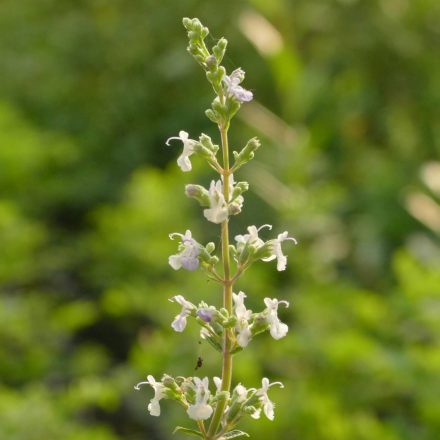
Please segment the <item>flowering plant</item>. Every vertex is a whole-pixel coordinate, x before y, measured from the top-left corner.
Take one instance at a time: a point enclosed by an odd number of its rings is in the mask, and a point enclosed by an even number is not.
[[[278,306],[289,307],[289,302],[268,297],[264,299],[265,308],[258,313],[246,308],[244,292],[233,293],[235,283],[253,262],[277,260],[277,271],[284,271],[288,260],[282,250],[282,243],[289,240],[296,244],[296,240],[284,232],[266,242],[258,235],[263,228],[271,229],[271,225],[249,226],[246,234],[235,236],[235,244],[230,243],[229,230],[229,218],[241,212],[244,200],[242,195],[249,187],[248,182],[234,182],[233,174],[242,166],[252,159],[260,144],[257,138],[250,139],[240,152],[233,151],[234,163],[230,164],[228,132],[231,121],[243,103],[253,100],[253,93],[240,86],[246,74],[240,67],[228,75],[221,63],[227,47],[227,39],[221,38],[209,51],[204,41],[209,32],[197,19],[183,18],[183,24],[188,32],[189,43],[188,51],[203,68],[216,96],[205,115],[217,125],[220,133],[222,157],[221,163],[217,157],[219,146],[214,144],[209,136],[202,134],[198,140],[191,139],[188,133],[182,130],[178,136],[169,138],[166,142],[177,141],[183,143],[183,150],[176,162],[183,172],[189,172],[193,168],[189,157],[196,155],[202,156],[221,177],[217,180],[212,180],[208,188],[194,184],[186,185],[185,192],[187,196],[194,199],[204,208],[203,215],[210,222],[221,225],[221,259],[214,255],[215,243],[202,244],[195,240],[190,230],[183,233],[171,233],[170,238],[180,240],[176,254],[169,257],[169,264],[175,270],[183,269],[188,271],[203,270],[207,276],[220,284],[223,291],[223,303],[221,309],[201,301],[197,306],[179,294],[169,300],[182,307],[170,325],[177,332],[183,332],[189,319],[194,319],[200,327],[200,336],[222,354],[222,377],[213,377],[214,387],[210,387],[208,377],[171,377],[165,373],[159,382],[151,375],[134,387],[138,390],[143,385],[150,385],[155,393],[148,406],[151,416],[160,416],[160,399],[173,399],[184,407],[189,418],[196,422],[198,429],[178,427],[174,430],[208,440],[222,440],[249,435],[235,428],[242,417],[249,416],[258,420],[262,411],[269,420],[274,420],[274,405],[267,394],[273,385],[284,386],[279,382],[270,383],[268,378],[262,378],[261,388],[245,388],[240,382],[232,389],[232,357],[247,346],[256,335],[268,330],[274,339],[284,338],[289,327],[278,319]]]

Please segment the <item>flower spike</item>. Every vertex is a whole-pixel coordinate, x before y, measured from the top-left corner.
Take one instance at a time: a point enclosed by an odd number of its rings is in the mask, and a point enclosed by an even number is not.
[[[172,297],[170,301],[178,304],[178,313],[171,322],[171,328],[177,332],[184,332],[189,318],[193,318],[200,329],[199,345],[203,339],[222,355],[222,377],[213,377],[211,383],[213,390],[208,389],[211,381],[207,378],[163,375],[159,382],[150,374],[146,381],[135,384],[135,390],[146,384],[153,388],[154,394],[148,404],[148,410],[153,417],[161,414],[160,401],[164,399],[174,400],[184,407],[186,414],[197,427],[177,427],[174,432],[179,432],[205,439],[225,440],[250,435],[235,428],[238,422],[245,416],[259,418],[262,412],[270,421],[274,419],[274,404],[268,397],[269,389],[275,385],[284,386],[279,382],[270,383],[268,378],[262,379],[260,388],[247,388],[241,383],[230,384],[233,379],[232,356],[246,348],[252,339],[267,330],[275,340],[285,337],[289,326],[279,320],[278,311],[280,305],[289,306],[288,302],[268,297],[264,298],[265,308],[256,314],[245,306],[246,294],[242,291],[235,293],[236,282],[254,262],[276,260],[278,272],[286,269],[287,257],[283,253],[282,245],[285,240],[296,242],[286,231],[271,239],[263,240],[258,234],[265,228],[272,229],[271,225],[249,226],[243,235],[235,235],[235,244],[230,241],[229,218],[240,213],[244,205],[244,194],[249,188],[249,182],[235,181],[234,177],[239,169],[252,159],[261,142],[255,137],[251,138],[241,150],[230,152],[228,134],[231,122],[243,103],[253,100],[253,93],[242,86],[246,73],[239,67],[228,74],[226,68],[222,64],[228,42],[222,37],[212,46],[205,40],[210,31],[196,18],[184,18],[183,23],[188,33],[188,51],[202,68],[215,96],[205,114],[218,127],[220,142],[203,133],[197,139],[191,139],[186,131],[180,130],[178,134],[167,139],[165,144],[169,146],[175,141],[179,141],[184,145],[177,159],[177,164],[184,173],[192,170],[191,155],[200,156],[219,175],[211,180],[208,188],[192,182],[185,185],[185,195],[199,202],[206,220],[221,226],[221,245],[216,247],[215,240],[202,245],[193,238],[192,232],[188,229],[183,233],[171,233],[169,238],[178,242],[177,251],[168,257],[168,264],[176,271],[182,269],[191,272],[201,268],[209,279],[222,285],[223,301],[217,307],[202,300],[194,304],[179,294]],[[200,352],[195,370],[203,366]],[[221,260],[216,254],[216,248],[221,248]],[[233,154],[234,162],[229,161]]]

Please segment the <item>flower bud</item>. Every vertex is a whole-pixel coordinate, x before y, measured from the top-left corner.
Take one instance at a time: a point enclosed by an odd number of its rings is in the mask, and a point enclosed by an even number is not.
[[[219,261],[219,258],[216,256],[212,256],[209,261],[209,264],[212,266],[216,265]]]
[[[207,109],[205,112],[205,115],[213,122],[217,124],[221,121],[221,118],[219,114],[211,109]]]
[[[198,45],[192,42],[190,42],[188,46],[188,51],[193,55],[197,55],[199,53],[199,49]],[[190,35],[192,33],[191,31]]]
[[[233,97],[229,96],[226,100],[226,108],[227,120],[230,120],[237,113],[240,108],[241,104],[242,103]]]
[[[269,328],[269,325],[265,315],[263,313],[259,313],[254,317],[253,324],[251,328],[252,336],[254,336],[265,331]]]
[[[243,205],[243,197],[241,196],[239,196],[235,198],[235,200],[230,203],[228,207],[228,211],[229,215],[236,215],[240,213],[242,209]]]
[[[203,27],[200,21],[196,18],[195,17],[192,21],[192,28],[195,32],[200,33],[202,32],[202,29]]]
[[[219,312],[222,316],[223,317],[226,319],[230,318],[229,317],[229,313],[226,308],[224,308],[222,307],[219,311]]]
[[[185,16],[182,20],[183,26],[189,31],[191,29],[192,25],[192,20],[190,18],[186,17]]]
[[[217,66],[217,60],[215,56],[213,55],[211,55],[207,57],[205,61],[206,65],[211,72],[216,70]]]
[[[234,167],[236,168],[240,167],[244,164],[253,159],[255,151],[259,148],[261,144],[259,140],[255,137],[248,141],[245,147],[239,153],[235,151],[233,153],[235,160]]]
[[[201,32],[201,38],[203,39],[207,38],[206,37],[209,33],[209,29],[206,27],[202,27]]]
[[[213,53],[216,58],[218,64],[220,64],[224,56],[226,49],[227,45],[227,41],[225,38],[221,38],[217,43],[212,49]]]
[[[173,390],[176,391],[178,390],[178,386],[174,378],[167,374],[164,374],[161,380],[164,386]]]
[[[185,193],[187,197],[193,198],[197,200],[200,204],[202,207],[210,206],[210,200],[209,193],[203,186],[194,184],[189,184],[185,186]]]
[[[208,80],[213,86],[217,94],[219,94],[221,89],[221,83],[225,73],[225,69],[220,67],[219,69],[211,70],[206,73],[206,76]]]
[[[196,393],[190,381],[185,381],[184,386],[184,391],[185,397],[188,402],[194,402]]]
[[[199,139],[200,144],[214,154],[215,154],[218,152],[219,148],[219,146],[214,144],[209,136],[203,133],[202,133]]]
[[[203,321],[207,323],[209,323],[212,321],[213,317],[216,312],[215,310],[212,310],[208,308],[201,308],[197,310],[197,316]]]
[[[232,194],[232,200],[236,199],[238,196],[245,192],[249,189],[249,185],[248,182],[246,182],[242,181],[244,182],[239,182],[234,186]]]
[[[208,160],[209,160],[213,159],[213,155],[212,151],[211,151],[200,143],[198,143],[194,145],[194,152],[198,154],[200,156]]]
[[[215,249],[215,244],[213,242],[209,242],[206,246],[205,248],[208,254],[211,254]]]
[[[232,394],[230,408],[228,411],[226,418],[227,422],[230,423],[236,419],[241,416],[241,412],[243,405],[247,398],[248,391],[245,387],[240,384],[238,384],[235,388]]]
[[[228,319],[222,322],[222,325],[226,328],[231,328],[235,326],[237,322],[237,320],[236,316],[233,315]]]
[[[219,391],[212,399],[211,403],[217,402],[219,401],[228,400],[230,396],[230,393],[227,391]]]
[[[217,96],[213,101],[211,105],[212,105],[212,109],[222,116],[226,115],[226,108],[224,104],[222,104],[218,98]]]
[[[256,260],[260,259],[269,258],[273,253],[274,240],[270,240],[266,242],[257,250],[257,252],[253,255]]]

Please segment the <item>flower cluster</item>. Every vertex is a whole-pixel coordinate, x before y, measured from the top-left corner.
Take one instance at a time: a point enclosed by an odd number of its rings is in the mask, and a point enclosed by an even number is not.
[[[188,271],[193,271],[201,267],[209,271],[219,262],[218,257],[211,255],[215,249],[215,245],[212,241],[205,246],[203,246],[194,239],[190,230],[186,230],[185,234],[177,233],[171,233],[169,236],[173,241],[177,236],[180,240],[177,253],[170,256],[168,260],[169,264],[174,270],[178,270],[182,268]]]
[[[272,225],[264,225],[257,229],[256,226],[248,226],[248,234],[235,236],[236,246],[235,259],[241,264],[246,266],[257,260],[268,261],[277,260],[277,271],[285,271],[287,264],[287,257],[283,254],[281,244],[285,241],[293,241],[295,245],[297,243],[296,239],[288,236],[288,232],[286,231],[278,235],[277,238],[265,242],[260,238],[258,234],[261,229],[266,228],[272,229]]]
[[[210,418],[216,406],[219,401],[226,401],[225,412],[225,418],[229,423],[236,422],[245,415],[249,415],[253,418],[258,419],[262,411],[269,420],[274,420],[274,403],[268,398],[268,390],[276,384],[283,388],[283,384],[279,382],[270,383],[267,378],[263,378],[261,388],[251,388],[247,389],[241,384],[236,385],[232,393],[226,393],[221,390],[222,380],[218,377],[213,378],[216,389],[212,394],[209,388],[209,381],[208,377],[201,378],[197,377],[179,377],[175,378],[165,373],[160,381],[156,381],[152,375],[148,376],[146,381],[142,381],[134,386],[135,390],[140,390],[142,385],[150,385],[155,392],[148,405],[148,410],[152,416],[161,416],[160,400],[165,399],[175,400],[185,407],[188,415],[191,419],[198,421]]]
[[[288,326],[280,321],[278,314],[278,309],[279,305],[290,306],[287,301],[267,297],[263,300],[266,307],[262,312],[255,313],[245,307],[244,301],[247,295],[241,291],[237,294],[233,292],[234,310],[230,315],[227,310],[223,308],[219,310],[213,306],[209,306],[203,301],[197,306],[187,300],[181,295],[176,295],[169,301],[178,303],[181,307],[181,311],[174,319],[171,326],[176,332],[183,332],[186,327],[188,317],[193,317],[201,327],[200,333],[201,339],[206,339],[216,348],[221,352],[221,340],[224,335],[225,329],[231,329],[234,334],[234,344],[233,351],[238,351],[247,346],[251,339],[255,336],[267,330],[268,330],[273,338],[277,340],[283,338],[288,333]]]
[[[259,231],[264,228],[272,229],[272,226],[267,224],[258,228],[255,226],[248,226],[248,234],[240,235],[235,236],[236,245],[231,245],[230,248],[236,262],[244,269],[256,260],[269,261],[277,260],[277,271],[285,271],[287,264],[287,256],[283,254],[281,245],[285,241],[292,241],[297,244],[296,239],[288,236],[288,232],[286,231],[278,235],[276,239],[271,239],[265,242],[258,235]],[[193,239],[191,231],[187,230],[185,234],[175,233],[170,234],[170,238],[180,237],[180,241],[178,253],[169,257],[169,263],[172,268],[176,270],[183,268],[189,271],[194,271],[199,267],[201,262],[206,267],[214,267],[218,262],[218,258],[211,255],[215,249],[215,245],[211,242],[205,247]],[[212,192],[218,192],[218,198],[214,197],[216,201],[213,201],[210,209],[205,210],[204,215],[211,221],[224,217],[223,222],[228,216],[227,211],[222,215],[222,204],[217,202],[220,198],[224,198],[221,192],[221,185],[217,184],[217,188]],[[236,198],[236,204],[242,205],[243,196],[239,195]],[[215,186],[213,181],[211,187]]]

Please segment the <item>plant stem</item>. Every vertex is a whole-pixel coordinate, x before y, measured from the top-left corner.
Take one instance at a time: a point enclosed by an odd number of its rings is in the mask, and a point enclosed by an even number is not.
[[[198,426],[202,434],[206,437],[206,432],[204,424],[204,422],[200,420],[198,421],[197,422]]]
[[[223,270],[224,274],[223,278],[223,307],[232,315],[232,293],[233,281],[230,274],[229,232],[228,223],[228,218],[221,225],[222,250]],[[231,329],[226,329],[223,338],[222,384],[220,390],[229,392],[230,390],[232,375],[232,356],[231,351],[233,334]],[[223,157],[223,192],[227,204],[229,201],[230,172],[229,165],[228,127],[224,125],[219,126],[221,138]],[[225,399],[218,402],[208,432],[208,439],[214,439],[220,425],[227,400]]]

